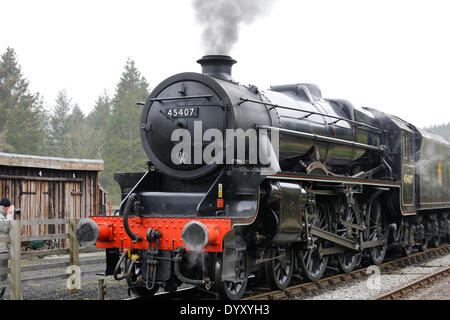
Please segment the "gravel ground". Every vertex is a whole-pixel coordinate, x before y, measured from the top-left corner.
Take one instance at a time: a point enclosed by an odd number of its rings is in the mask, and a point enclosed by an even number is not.
[[[406,284],[446,267],[450,266],[450,254],[443,257],[438,257],[416,265],[407,267],[386,273],[379,273],[379,278],[376,272],[365,279],[358,280],[354,280],[347,284],[342,284],[318,291],[314,294],[302,297],[302,299],[311,300],[371,300],[396,288]],[[447,285],[436,283],[436,288],[432,299],[449,297],[449,284],[447,278]]]
[[[340,284],[315,291],[309,295],[304,295],[298,299],[313,300],[362,300],[373,299],[398,287],[420,278],[426,275],[450,265],[450,255],[435,258],[422,263],[382,274],[377,278],[375,274],[365,279],[353,280],[346,284]],[[22,300],[96,300],[98,291],[98,279],[103,278],[95,274],[105,271],[105,262],[81,266],[82,275],[81,280],[81,289],[75,293],[70,293],[66,286],[67,278],[29,281],[22,284]],[[410,299],[450,299],[450,278],[444,279],[408,297]],[[103,277],[107,288],[104,300],[120,300],[129,298],[124,280],[118,282],[109,276]],[[66,274],[66,267],[22,273],[22,279],[38,276],[47,276],[51,274]],[[35,258],[23,261],[21,266],[63,261],[67,261],[67,256],[50,256],[43,259]],[[104,257],[103,253],[80,254],[80,261]],[[4,299],[10,299],[9,287],[5,293]]]
[[[81,278],[81,289],[75,293],[71,293],[67,288],[67,278],[59,279],[35,280],[29,281],[22,283],[22,300],[96,300],[98,292],[98,279],[103,278],[95,274],[105,271],[106,264],[104,263],[81,266],[82,275]],[[119,282],[110,277],[103,277],[107,288],[105,300],[120,300],[128,297],[125,280]],[[47,263],[68,261],[68,256],[51,256],[41,259],[35,258],[22,261],[22,266],[37,265]],[[65,274],[67,267],[62,268],[56,268],[22,273],[22,279],[40,276],[47,276],[53,274]],[[105,256],[101,253],[87,253],[85,254],[80,254],[80,261],[87,259],[100,258]],[[10,298],[10,292],[8,287],[3,298],[6,300]]]

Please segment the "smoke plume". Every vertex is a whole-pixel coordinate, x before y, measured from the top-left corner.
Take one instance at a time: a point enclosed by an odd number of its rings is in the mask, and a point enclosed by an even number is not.
[[[223,54],[228,55],[233,47],[237,42],[239,37],[239,29],[242,24],[249,24],[254,23],[255,19],[267,12],[274,0],[193,0],[193,5],[196,12],[196,21],[203,27],[202,36],[202,43],[206,54]]]

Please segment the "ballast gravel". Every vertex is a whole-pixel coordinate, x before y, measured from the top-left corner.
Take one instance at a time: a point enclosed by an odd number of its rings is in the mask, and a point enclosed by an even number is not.
[[[374,299],[393,290],[446,267],[450,266],[450,255],[434,258],[424,262],[411,266],[387,272],[380,272],[376,266],[371,266],[372,274],[369,273],[367,278],[359,280],[352,280],[347,284],[343,283],[317,291],[311,295],[299,297],[299,299],[312,300],[369,300]],[[433,292],[432,299],[450,299],[449,281],[447,277],[446,282],[436,283]],[[425,288],[418,293],[409,297],[411,298],[422,299],[421,297],[425,295]]]

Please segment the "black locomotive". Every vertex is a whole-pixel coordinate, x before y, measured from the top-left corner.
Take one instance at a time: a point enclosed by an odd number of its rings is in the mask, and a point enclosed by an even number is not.
[[[415,127],[397,117],[369,108],[359,108],[344,100],[323,98],[319,88],[312,84],[279,85],[263,91],[253,85],[245,86],[233,81],[230,70],[236,61],[227,56],[206,56],[198,61],[202,66],[202,73],[183,73],[172,76],[157,86],[145,102],[140,123],[142,143],[149,158],[148,171],[144,173],[123,173],[114,175],[123,190],[119,216],[95,216],[80,222],[77,231],[78,240],[85,242],[92,241],[107,251],[107,274],[119,279],[126,278],[129,288],[138,295],[151,296],[161,287],[171,292],[184,283],[200,286],[229,299],[240,299],[246,289],[249,277],[254,276],[276,290],[286,288],[294,273],[312,281],[320,280],[328,264],[348,273],[362,263],[381,264],[388,248],[398,248],[407,256],[415,246],[423,250],[429,245],[437,246],[449,237],[450,185],[450,144],[442,138]],[[179,144],[184,135],[202,137],[191,144]],[[265,159],[251,160],[256,153]],[[244,153],[239,153],[239,146],[243,146]]]

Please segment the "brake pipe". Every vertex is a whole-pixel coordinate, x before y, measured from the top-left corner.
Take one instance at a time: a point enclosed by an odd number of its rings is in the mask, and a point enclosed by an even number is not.
[[[128,220],[128,216],[130,212],[132,204],[134,203],[138,196],[134,193],[128,197],[124,210],[123,215],[123,222],[124,228],[127,234],[133,241],[134,242],[140,241],[144,240],[140,237],[139,238],[137,233],[132,233],[132,232],[129,226]]]
[[[118,276],[118,275],[120,271],[120,266],[124,260],[126,257],[127,259],[127,255],[126,253],[122,253],[120,258],[114,270],[113,275],[115,280],[119,281],[127,277],[127,276],[126,272],[125,275],[121,276]]]

